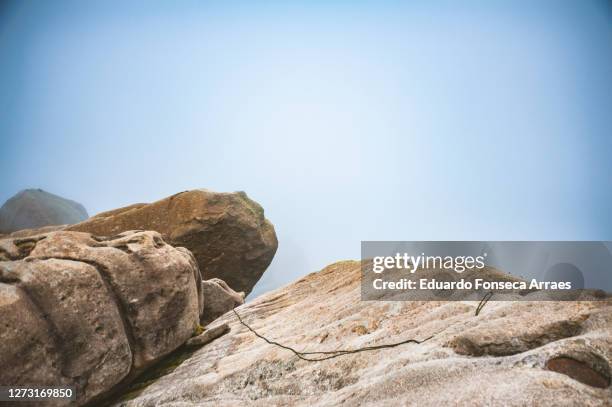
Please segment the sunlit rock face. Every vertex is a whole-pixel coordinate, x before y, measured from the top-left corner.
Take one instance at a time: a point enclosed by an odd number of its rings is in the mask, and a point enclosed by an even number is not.
[[[167,245],[157,232],[128,231],[109,238],[97,237],[86,233],[60,231],[23,238],[0,239],[0,344],[0,382],[17,386],[74,386],[78,405],[100,400],[113,391],[183,344],[197,329],[203,305],[199,268],[190,252]]]
[[[0,233],[6,234],[24,229],[31,229],[54,225],[61,225],[78,223],[88,218],[87,212],[81,204],[61,197],[39,189],[27,189],[20,192],[5,202],[0,209]]]
[[[178,405],[217,406],[255,405],[326,406],[398,406],[483,405],[504,406],[545,405],[607,405],[612,399],[610,384],[610,365],[612,361],[612,304],[610,299],[576,302],[490,301],[475,315],[478,301],[360,301],[360,264],[351,261],[333,264],[290,285],[264,295],[236,309],[246,323],[268,338],[301,351],[328,351],[386,344],[412,338],[421,340],[432,337],[421,344],[411,343],[388,349],[354,353],[319,362],[303,361],[289,351],[267,343],[256,337],[230,311],[210,325],[229,324],[230,332],[207,344],[190,356],[171,372],[160,377],[146,387],[128,393],[116,404],[130,406]]]

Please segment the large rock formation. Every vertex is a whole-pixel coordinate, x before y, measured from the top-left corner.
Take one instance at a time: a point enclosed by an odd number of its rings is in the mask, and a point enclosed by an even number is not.
[[[264,212],[261,206],[247,197],[244,192],[228,193],[217,193],[205,190],[193,190],[180,193],[150,204],[138,204],[99,214],[81,223],[68,227],[67,230],[86,232],[101,236],[111,236],[127,230],[154,230],[162,234],[165,241],[174,246],[180,246],[189,249],[194,255],[205,279],[219,278],[227,282],[232,289],[248,294],[271,262],[277,248],[277,241],[273,226],[264,216]]]
[[[87,212],[83,206],[76,202],[63,198],[40,189],[28,189],[20,192],[5,202],[0,209],[0,233],[10,233],[18,230],[38,228],[45,226],[71,224],[83,221],[88,218]]]
[[[345,406],[388,406],[491,405],[508,406],[611,405],[610,366],[612,362],[612,303],[610,299],[577,302],[489,301],[476,317],[477,301],[360,301],[360,266],[358,262],[341,262],[305,277],[293,284],[262,296],[236,310],[248,324],[271,340],[305,351],[330,351],[386,344],[413,338],[426,342],[404,344],[393,348],[347,354],[333,359],[317,362],[304,361],[286,349],[266,343],[243,326],[231,312],[218,319],[213,325],[229,324],[230,332],[199,349],[171,372],[145,387],[127,394],[117,404],[132,406],[174,405],[223,406],[248,405]]]
[[[203,307],[199,270],[193,257],[187,250],[174,248],[167,244],[157,232],[126,231],[110,238],[99,238],[86,233],[58,231],[26,238],[11,238],[0,240],[0,358],[0,383],[15,386],[75,386],[78,405],[98,400],[110,391],[130,381],[140,372],[184,343],[196,330]]]

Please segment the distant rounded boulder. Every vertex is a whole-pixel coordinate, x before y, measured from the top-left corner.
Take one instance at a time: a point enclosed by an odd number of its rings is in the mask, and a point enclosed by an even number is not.
[[[0,233],[5,234],[11,233],[23,229],[32,229],[46,226],[72,224],[80,222],[88,218],[88,214],[83,205],[39,189],[28,189],[21,191],[11,198],[7,200],[0,209]]]

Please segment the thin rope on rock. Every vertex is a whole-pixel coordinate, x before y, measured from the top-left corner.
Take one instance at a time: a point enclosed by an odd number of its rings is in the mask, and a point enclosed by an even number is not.
[[[493,291],[489,291],[489,292],[485,294],[485,295],[481,300],[477,307],[476,311],[475,312],[475,316],[478,316],[481,311],[489,300],[490,300],[493,295]]]
[[[331,359],[348,354],[359,353],[359,352],[376,350],[396,347],[405,344],[412,343],[421,344],[434,337],[433,335],[423,340],[409,339],[394,343],[380,345],[368,346],[354,349],[329,351],[300,352],[291,347],[269,339],[259,333],[245,322],[242,319],[234,308],[233,311],[240,323],[256,336],[271,345],[273,345],[292,352],[294,354],[300,359],[311,362],[316,362]],[[329,355],[324,357],[314,358],[306,357],[305,355]]]

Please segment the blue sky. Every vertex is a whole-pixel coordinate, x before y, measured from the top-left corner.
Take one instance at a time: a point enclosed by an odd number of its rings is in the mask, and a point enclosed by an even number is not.
[[[361,240],[536,240],[612,240],[612,8],[607,1],[325,2],[17,2],[0,5],[0,117],[0,202],[24,188],[38,187],[83,203],[91,214],[136,202],[152,201],[186,189],[202,187],[220,191],[244,190],[262,205],[276,227],[280,242],[277,256],[254,293],[278,286],[339,259],[358,258]]]

